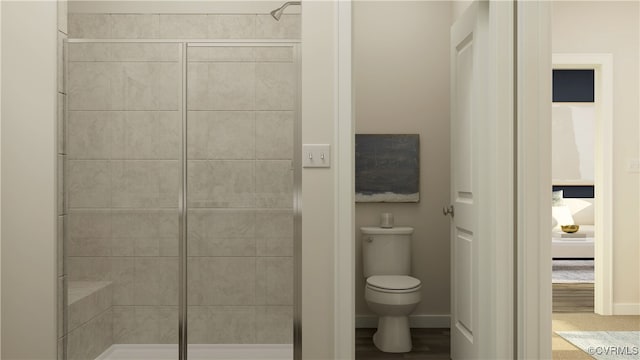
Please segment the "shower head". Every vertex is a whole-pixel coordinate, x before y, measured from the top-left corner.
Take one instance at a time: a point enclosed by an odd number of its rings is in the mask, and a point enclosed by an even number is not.
[[[290,2],[285,2],[282,6],[270,12],[271,16],[276,20],[279,21],[285,9],[290,5],[301,5],[301,1],[288,1]]]

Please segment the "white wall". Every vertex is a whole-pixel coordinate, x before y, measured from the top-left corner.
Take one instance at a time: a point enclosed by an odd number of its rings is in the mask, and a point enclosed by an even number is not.
[[[56,164],[55,149],[56,79],[56,3],[51,1],[33,2],[2,2],[2,132],[2,248],[2,359],[54,359],[56,355],[56,280],[55,257]]]
[[[637,256],[640,252],[640,228],[637,223],[640,216],[640,174],[627,172],[627,168],[629,160],[640,158],[640,121],[639,96],[640,29],[640,4],[636,2],[625,2],[603,1],[597,2],[555,1],[552,7],[552,44],[554,53],[613,53],[614,67],[613,67],[614,79],[613,170],[613,253],[613,291],[614,313],[640,313],[640,265],[637,260]]]
[[[303,169],[302,178],[302,230],[303,234],[302,253],[302,347],[304,359],[330,359],[334,357],[334,280],[335,194],[337,190],[335,180],[336,161],[339,157],[335,153],[331,155],[334,160],[331,169]],[[334,127],[336,83],[336,35],[334,31],[336,16],[335,2],[312,1],[304,3],[302,19],[302,143],[323,143],[332,144],[336,131]]]
[[[554,103],[552,107],[552,179],[554,185],[593,185],[595,177],[595,141],[596,107],[595,103],[574,104]]]
[[[364,300],[365,279],[362,272],[361,239],[359,232],[360,226],[378,226],[381,212],[393,212],[396,225],[411,226],[415,228],[412,245],[412,274],[422,281],[422,300],[412,315],[448,315],[450,306],[450,260],[449,218],[442,215],[442,207],[449,203],[449,48],[450,4],[445,1],[410,2],[406,1],[363,1],[354,3],[354,66],[356,133],[416,133],[420,135],[420,203],[356,203],[356,315],[371,314]],[[441,319],[433,326],[443,326]]]
[[[451,23],[455,22],[456,18],[457,20],[471,4],[474,1],[470,0],[452,0],[454,1],[450,1],[451,7]]]

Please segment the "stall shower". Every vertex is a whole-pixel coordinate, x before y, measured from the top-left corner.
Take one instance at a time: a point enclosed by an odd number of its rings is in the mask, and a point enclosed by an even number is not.
[[[69,13],[69,38],[66,44],[66,106],[62,145],[58,152],[65,201],[59,223],[64,232],[63,313],[59,335],[64,359],[148,359],[293,358],[299,260],[296,229],[300,220],[296,201],[300,187],[299,158],[299,63],[300,15],[280,14],[279,22],[268,14],[135,14]]]

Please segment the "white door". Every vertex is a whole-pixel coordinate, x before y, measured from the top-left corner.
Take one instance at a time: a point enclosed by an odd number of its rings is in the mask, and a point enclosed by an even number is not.
[[[487,160],[479,156],[486,138],[479,136],[480,128],[485,125],[486,115],[486,105],[489,99],[486,77],[488,70],[486,59],[488,54],[487,39],[488,2],[475,1],[451,28],[451,205],[451,239],[451,358],[455,360],[479,357],[479,332],[483,331],[478,322],[480,303],[478,287],[479,278],[485,274],[480,273],[479,247],[483,239],[479,238],[478,227],[478,220],[481,207],[479,200],[482,196],[479,182],[486,173]]]

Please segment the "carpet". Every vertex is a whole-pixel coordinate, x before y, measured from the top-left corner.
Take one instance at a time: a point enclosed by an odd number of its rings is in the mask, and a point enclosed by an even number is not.
[[[597,360],[640,360],[640,331],[556,331],[556,333]]]
[[[552,283],[594,283],[594,260],[552,260]]]

